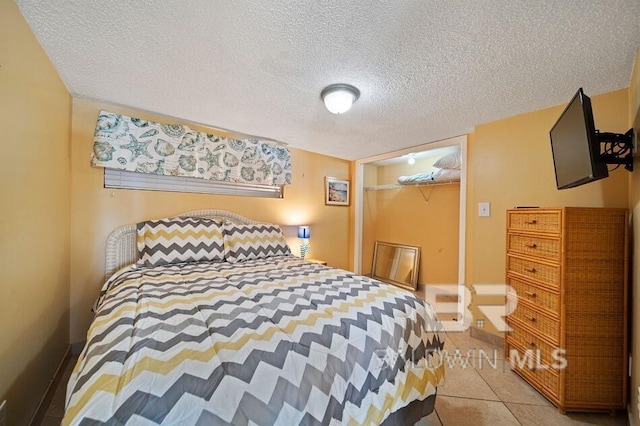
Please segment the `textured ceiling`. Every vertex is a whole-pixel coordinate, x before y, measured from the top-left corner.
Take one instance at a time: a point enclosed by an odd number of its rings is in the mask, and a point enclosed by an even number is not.
[[[567,102],[581,85],[589,96],[628,87],[636,48],[640,42],[640,0],[588,0],[376,1],[357,0],[315,1],[130,0],[76,1],[15,0],[30,26],[73,95],[155,112],[176,118],[288,143],[290,146],[352,160],[468,133],[476,124]],[[323,87],[336,82],[352,84],[362,92],[352,110],[339,117],[326,111],[318,96]]]

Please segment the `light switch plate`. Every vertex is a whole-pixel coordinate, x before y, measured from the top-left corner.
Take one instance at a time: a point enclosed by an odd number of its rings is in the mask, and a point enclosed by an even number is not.
[[[490,203],[488,202],[480,202],[482,203],[478,203],[478,215],[481,217],[490,217]]]

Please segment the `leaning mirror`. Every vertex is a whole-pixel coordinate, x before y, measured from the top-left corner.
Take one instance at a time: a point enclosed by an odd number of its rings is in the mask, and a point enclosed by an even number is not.
[[[420,247],[377,241],[375,242],[372,273],[372,277],[407,289],[416,290],[417,286],[420,251]]]

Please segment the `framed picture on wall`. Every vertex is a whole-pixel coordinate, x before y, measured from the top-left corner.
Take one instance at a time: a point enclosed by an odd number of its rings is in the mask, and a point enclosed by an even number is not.
[[[348,180],[344,180],[331,177],[325,177],[325,204],[330,205],[335,205],[348,206],[350,198],[350,183]]]

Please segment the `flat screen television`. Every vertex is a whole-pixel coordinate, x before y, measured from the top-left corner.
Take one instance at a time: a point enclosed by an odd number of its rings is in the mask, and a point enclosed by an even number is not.
[[[590,98],[584,94],[582,88],[580,88],[550,131],[550,135],[556,179],[557,189],[563,189],[570,188],[608,177],[608,170],[607,165],[600,157],[600,142],[595,128]]]

